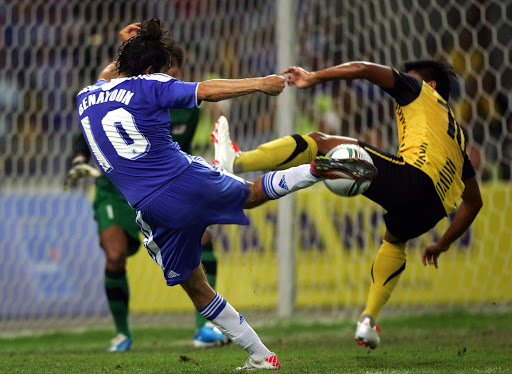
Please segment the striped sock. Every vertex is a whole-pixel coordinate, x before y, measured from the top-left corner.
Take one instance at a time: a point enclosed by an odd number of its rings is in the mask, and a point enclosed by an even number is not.
[[[201,261],[205,269],[207,280],[209,285],[214,289],[216,288],[217,266],[217,259],[213,250],[212,242],[208,242],[202,245],[202,250]],[[198,330],[204,326],[207,321],[205,317],[196,310],[196,330]]]
[[[216,318],[219,313],[224,309],[227,303],[227,301],[218,293],[216,293],[216,295],[212,301],[204,307],[202,308],[197,309],[200,314],[210,321]]]
[[[305,165],[302,165],[281,171],[275,171],[264,174],[262,180],[262,184],[263,190],[269,199],[277,199],[290,193],[302,189],[306,188],[316,183],[322,179],[313,175],[311,172],[311,168],[309,164]]]
[[[202,315],[213,323],[221,332],[236,344],[248,352],[251,357],[255,360],[260,360],[269,357],[271,353],[261,341],[257,334],[245,320],[243,316],[239,313],[217,292],[215,298],[206,306],[198,310]]]

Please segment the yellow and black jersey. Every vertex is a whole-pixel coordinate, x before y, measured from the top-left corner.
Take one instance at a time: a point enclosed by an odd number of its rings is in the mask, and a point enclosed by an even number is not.
[[[456,208],[456,204],[464,190],[464,180],[475,175],[474,170],[465,152],[466,144],[465,137],[461,128],[454,118],[451,108],[447,103],[431,86],[411,75],[394,70],[395,78],[395,87],[386,90],[396,101],[396,110],[399,146],[398,154],[406,163],[419,169],[429,176],[448,215]]]

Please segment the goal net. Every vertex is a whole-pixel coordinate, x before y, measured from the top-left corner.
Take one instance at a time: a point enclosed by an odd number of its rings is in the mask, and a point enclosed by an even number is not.
[[[154,16],[161,17],[177,41],[186,48],[183,80],[196,81],[217,77],[238,78],[279,73],[278,51],[288,42],[275,32],[277,23],[286,21],[279,15],[276,1],[193,0],[151,1],[6,0],[0,8],[0,34],[4,39],[0,54],[0,211],[3,223],[0,227],[0,328],[22,321],[22,327],[35,329],[77,317],[109,318],[103,287],[104,256],[100,248],[91,202],[95,181],[86,178],[73,191],[63,191],[63,180],[70,165],[72,137],[79,131],[75,100],[78,90],[95,81],[102,67],[112,60],[119,45],[118,32],[125,25]],[[459,76],[450,99],[458,120],[467,133],[468,152],[481,183],[485,206],[469,231],[442,258],[439,270],[420,266],[421,250],[445,230],[450,219],[408,245],[408,265],[389,305],[408,308],[435,305],[458,307],[510,304],[512,300],[511,255],[512,194],[510,168],[512,160],[511,70],[512,5],[507,1],[437,0],[327,1],[295,0],[290,25],[293,36],[294,63],[311,71],[353,60],[367,60],[399,68],[405,60],[442,57],[453,64]],[[362,197],[346,199],[335,196],[322,185],[297,193],[295,210],[288,212],[294,232],[296,288],[296,307],[338,310],[363,307],[370,280],[369,271],[384,231],[383,210]],[[193,152],[212,161],[211,125],[221,113],[230,120],[232,136],[243,151],[275,138],[280,124],[275,121],[277,112],[294,113],[296,134],[317,131],[359,138],[391,153],[398,148],[392,100],[381,90],[363,81],[326,83],[307,90],[295,90],[296,104],[293,108],[277,105],[277,99],[258,94],[203,106]],[[278,249],[277,203],[271,202],[247,214],[252,224],[248,227],[222,226],[214,227],[214,247],[219,261],[217,290],[240,310],[275,309],[278,304]],[[167,288],[160,270],[143,248],[128,261],[132,314],[194,311],[180,287]],[[253,180],[258,174],[250,173],[243,177]]]

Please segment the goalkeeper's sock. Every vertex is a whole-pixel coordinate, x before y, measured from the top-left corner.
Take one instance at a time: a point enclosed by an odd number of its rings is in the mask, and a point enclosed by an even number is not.
[[[308,187],[322,180],[323,179],[312,174],[310,164],[306,165],[302,165],[284,170],[271,172],[264,174],[261,181],[263,190],[269,199],[277,199],[288,194]]]
[[[209,320],[226,336],[236,344],[249,353],[254,360],[260,360],[269,357],[271,353],[261,341],[257,334],[245,320],[243,316],[234,309],[220,294],[216,293],[215,297],[209,304],[197,310]]]
[[[235,173],[254,171],[279,170],[284,170],[296,166],[304,164],[308,164],[317,156],[318,150],[316,142],[309,136],[296,134],[291,136],[287,136],[261,145],[255,150],[243,152],[235,159],[233,169]]]
[[[213,246],[211,242],[209,242],[202,245],[202,250],[201,261],[205,269],[207,280],[210,285],[214,290],[216,286],[217,270],[217,259],[213,251]],[[207,320],[203,315],[196,310],[196,329],[198,330],[203,327]]]
[[[126,270],[118,271],[113,271],[105,270],[105,276],[104,283],[108,304],[115,323],[117,333],[121,333],[131,338],[131,332],[128,324],[128,320],[129,288],[126,274]]]
[[[394,244],[383,240],[383,244],[379,250],[372,266],[371,272],[372,280],[366,307],[362,314],[368,314],[376,320],[381,309],[389,299],[406,265],[405,243]]]

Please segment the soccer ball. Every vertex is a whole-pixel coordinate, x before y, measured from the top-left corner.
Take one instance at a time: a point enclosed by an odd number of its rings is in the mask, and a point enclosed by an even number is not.
[[[369,188],[371,181],[340,179],[334,179],[332,180],[325,180],[324,182],[328,189],[339,196],[350,197],[358,195],[364,192]],[[368,152],[358,145],[350,144],[341,144],[329,151],[326,155],[328,157],[341,159],[352,158],[357,158],[365,160],[373,164],[373,161]]]

